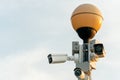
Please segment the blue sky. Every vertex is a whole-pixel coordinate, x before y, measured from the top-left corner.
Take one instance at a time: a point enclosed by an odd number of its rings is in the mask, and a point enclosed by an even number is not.
[[[81,45],[82,44],[82,40],[78,37],[76,32],[73,29],[70,21],[71,15],[74,9],[81,4],[86,3],[90,3],[96,5],[101,11],[103,13],[104,19],[103,23],[101,28],[94,38],[99,40],[104,43],[105,48],[107,53],[106,57],[104,59],[100,59],[97,63],[97,69],[93,71],[93,72],[92,76],[93,80],[111,80],[116,79],[114,80],[119,80],[120,65],[119,61],[120,61],[119,55],[120,56],[119,52],[120,48],[119,44],[120,38],[119,33],[120,35],[120,19],[119,21],[120,16],[119,5],[120,1],[118,0],[117,1],[113,0],[106,1],[100,0],[66,0],[67,1],[62,0],[56,1],[58,0],[0,0],[0,80],[57,80],[74,80],[72,79],[77,80],[73,73],[74,67],[75,69],[75,64],[72,62],[67,62],[63,64],[48,65],[47,56],[50,53],[66,53],[71,56],[72,41],[79,41]]]

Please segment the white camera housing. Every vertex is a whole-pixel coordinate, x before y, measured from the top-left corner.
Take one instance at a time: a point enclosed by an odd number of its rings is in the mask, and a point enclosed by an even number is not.
[[[49,54],[48,56],[48,60],[50,64],[53,63],[63,63],[67,61],[67,56],[68,58],[67,54]]]
[[[96,57],[101,58],[105,57],[106,54],[102,43],[96,40],[92,40],[91,42],[90,40],[90,51],[95,54],[96,54],[95,57],[98,58]],[[98,48],[101,48],[100,52],[101,50],[100,54],[96,52],[96,49],[94,48],[97,48],[97,45],[101,47]],[[98,50],[98,52],[99,52],[99,51]],[[91,55],[91,57],[92,57],[92,56]]]

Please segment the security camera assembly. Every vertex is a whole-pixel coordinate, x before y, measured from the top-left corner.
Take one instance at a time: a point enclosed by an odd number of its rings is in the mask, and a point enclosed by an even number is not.
[[[50,64],[59,63],[63,63],[67,61],[74,61],[76,65],[74,71],[75,76],[79,79],[77,80],[91,80],[91,71],[94,69],[96,69],[96,62],[97,62],[99,58],[101,58],[105,57],[105,53],[106,55],[103,44],[96,40],[94,39],[93,41],[92,39],[100,28],[103,20],[102,14],[99,9],[95,6],[91,4],[83,4],[79,6],[73,11],[71,18],[71,20],[73,28],[77,33],[79,37],[83,40],[83,44],[81,46],[78,41],[73,41],[72,44],[72,56],[68,56],[67,54],[49,54],[48,56],[48,60]]]

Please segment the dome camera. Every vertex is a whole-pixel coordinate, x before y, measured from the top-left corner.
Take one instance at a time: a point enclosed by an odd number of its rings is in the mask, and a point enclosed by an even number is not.
[[[79,78],[81,79],[79,80],[81,80],[85,79],[85,75],[83,71],[79,68],[75,68],[74,71],[75,76]]]
[[[99,9],[95,6],[91,4],[83,4],[79,6],[73,11],[71,18],[72,25],[74,29],[78,34],[81,39],[83,39],[84,42],[87,43],[89,39],[92,39],[100,28],[102,23],[103,19],[102,15]]]

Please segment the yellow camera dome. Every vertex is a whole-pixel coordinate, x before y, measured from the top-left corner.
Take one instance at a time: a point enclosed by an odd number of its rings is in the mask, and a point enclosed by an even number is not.
[[[90,38],[93,38],[97,31],[100,29],[103,19],[102,15],[99,9],[95,6],[91,4],[83,4],[79,6],[74,10],[74,11],[71,17],[72,27],[73,25],[74,30],[76,30],[79,36],[83,39],[81,36],[82,33],[83,38],[85,36],[87,36]],[[92,29],[92,35],[91,32],[88,31],[88,33],[83,31],[85,30],[87,30],[84,28]],[[79,32],[79,29],[83,28],[85,29],[83,30],[82,31],[84,32],[81,33],[81,29]],[[83,35],[85,34],[91,34],[89,35]]]
[[[74,29],[76,30],[81,27],[88,26],[96,30],[97,32],[99,30],[102,23],[103,19],[102,15],[99,9],[95,6],[91,4],[83,4],[79,6],[74,10],[74,11],[71,18],[72,24]]]

